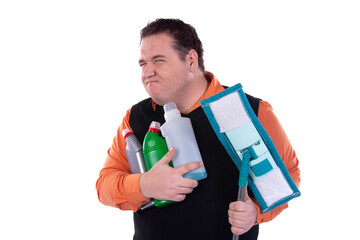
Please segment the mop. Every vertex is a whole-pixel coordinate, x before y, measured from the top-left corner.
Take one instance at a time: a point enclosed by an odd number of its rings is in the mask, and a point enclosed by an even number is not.
[[[296,197],[300,196],[300,192],[290,176],[272,140],[263,127],[253,111],[240,84],[236,85],[221,92],[211,97],[201,101],[201,105],[208,119],[218,138],[239,170],[239,187],[238,200],[244,200],[245,187],[249,186],[260,206],[262,212],[265,213],[287,202]]]

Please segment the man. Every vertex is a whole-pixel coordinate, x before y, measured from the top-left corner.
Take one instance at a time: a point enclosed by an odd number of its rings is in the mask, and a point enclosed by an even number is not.
[[[237,191],[238,171],[213,131],[200,105],[200,101],[225,89],[211,73],[204,69],[202,44],[194,28],[180,20],[172,19],[159,19],[148,24],[141,32],[140,53],[139,64],[142,70],[142,82],[150,97],[131,107],[127,112],[119,128],[96,185],[99,199],[103,204],[134,212],[135,239],[167,239],[231,239],[232,234],[241,235],[239,239],[257,239],[259,224],[271,220],[287,207],[287,203],[263,215],[250,191],[246,194],[245,201],[236,201]],[[128,128],[133,130],[137,138],[142,142],[151,122],[158,121],[164,123],[164,111],[162,106],[169,102],[175,102],[180,112],[191,120],[208,177],[200,181],[184,178],[184,174],[201,166],[199,162],[190,163],[177,168],[171,168],[168,164],[176,151],[173,147],[149,172],[141,174],[130,174],[125,152],[126,144],[121,134],[123,129]],[[298,186],[300,181],[300,174],[297,157],[270,106],[267,102],[247,95],[250,103],[264,127],[273,140],[291,176]],[[178,202],[168,207],[139,210],[140,206],[151,198]]]

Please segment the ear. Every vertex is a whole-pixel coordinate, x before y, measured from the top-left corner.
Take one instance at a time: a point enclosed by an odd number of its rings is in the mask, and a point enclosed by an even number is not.
[[[197,52],[193,49],[191,49],[188,54],[189,65],[190,69],[191,72],[195,72],[198,68],[198,56]]]

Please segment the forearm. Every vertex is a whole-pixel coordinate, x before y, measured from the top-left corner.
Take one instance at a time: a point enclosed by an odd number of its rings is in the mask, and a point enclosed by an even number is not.
[[[131,210],[135,211],[144,203],[149,200],[143,196],[139,188],[139,181],[141,174],[131,174],[121,171],[118,169],[107,168],[103,168],[101,171],[96,185],[99,201],[105,205],[119,208],[123,210]]]
[[[130,170],[125,151],[126,143],[122,135],[122,131],[126,128],[131,129],[128,122],[130,113],[130,108],[126,114],[121,124],[118,129],[117,134],[114,138],[111,148],[108,151],[108,155],[103,167],[100,172],[96,185],[99,201],[106,205],[119,208],[123,210],[131,210],[135,211],[145,202],[149,200],[144,197],[139,188],[139,181],[141,174],[130,174]]]

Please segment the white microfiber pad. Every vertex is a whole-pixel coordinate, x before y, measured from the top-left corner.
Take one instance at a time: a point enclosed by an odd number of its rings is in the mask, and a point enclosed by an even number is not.
[[[245,110],[238,94],[235,92],[225,96],[218,100],[210,103],[210,107],[213,114],[220,128],[220,132],[226,132],[230,130],[234,129],[245,124],[250,121],[250,120]]]
[[[254,183],[258,189],[264,200],[269,206],[280,200],[293,194],[292,190],[288,184],[281,171],[278,167],[271,172],[267,175],[262,178],[257,180],[258,181],[254,181]]]

